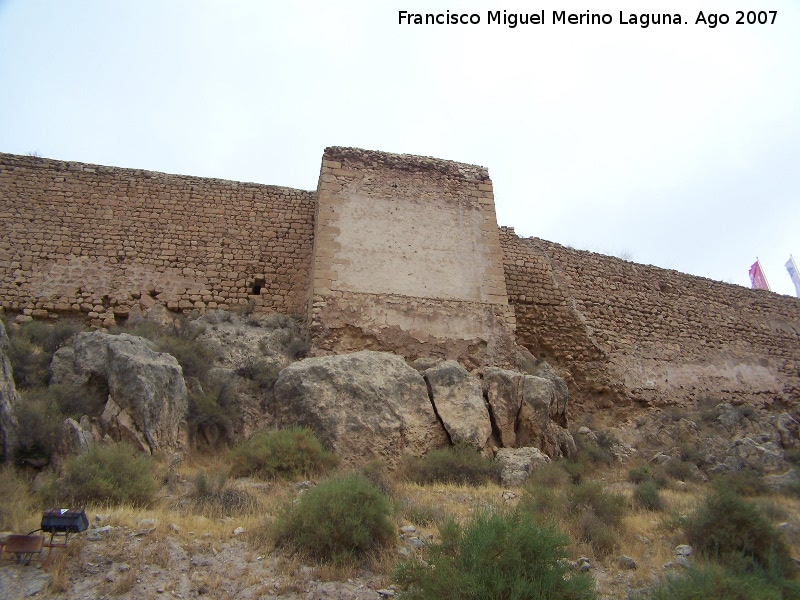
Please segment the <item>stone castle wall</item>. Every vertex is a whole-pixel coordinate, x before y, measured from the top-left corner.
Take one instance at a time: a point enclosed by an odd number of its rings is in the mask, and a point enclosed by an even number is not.
[[[569,373],[576,394],[602,407],[624,399],[643,404],[695,401],[708,397],[754,402],[795,404],[800,396],[800,299],[729,284],[567,247],[536,238],[519,239],[510,228],[501,229],[509,296],[517,317],[517,340],[537,355],[554,362],[562,373]]]
[[[141,306],[146,307],[157,302],[181,311],[211,308],[231,308],[252,302],[257,310],[301,314],[305,309],[312,255],[315,193],[286,188],[201,178],[0,154],[0,300],[4,309],[38,317],[62,313],[82,313],[107,325]]]
[[[800,300],[573,249],[535,238],[518,238],[510,228],[497,229],[490,177],[484,168],[447,161],[332,147],[325,152],[317,192],[0,154],[0,303],[5,311],[28,318],[52,318],[60,314],[80,314],[107,326],[158,302],[177,312],[252,305],[255,311],[308,315],[319,353],[367,348],[393,350],[408,357],[429,356],[456,358],[472,366],[509,363],[514,340],[553,364],[570,386],[574,407],[593,408],[635,402],[643,405],[699,400],[707,396],[738,401],[796,404],[800,391]]]

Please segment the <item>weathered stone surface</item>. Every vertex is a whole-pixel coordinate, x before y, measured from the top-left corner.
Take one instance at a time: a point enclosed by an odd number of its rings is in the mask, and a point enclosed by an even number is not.
[[[775,427],[778,433],[781,447],[785,449],[795,449],[800,448],[800,423],[787,413],[782,413],[775,418]]]
[[[51,365],[52,382],[84,386],[101,384],[107,386],[109,398],[102,421],[110,434],[129,440],[129,432],[136,441],[141,437],[141,444],[149,451],[171,450],[183,445],[183,433],[188,406],[187,392],[181,368],[176,359],[169,354],[155,352],[147,340],[127,334],[111,335],[96,331],[78,334],[69,345],[58,349]]]
[[[465,368],[455,361],[445,361],[439,365],[424,371],[423,376],[428,386],[436,410],[453,444],[467,444],[482,450],[491,434],[492,428],[488,410],[483,399],[481,382],[470,375]]]
[[[429,450],[448,445],[447,435],[436,417],[429,399],[425,382],[419,373],[397,355],[370,351],[362,351],[351,354],[311,358],[295,362],[281,372],[275,385],[275,419],[277,424],[285,426],[296,424],[309,427],[315,431],[323,443],[337,453],[346,464],[358,464],[376,458],[384,460],[393,467],[403,453],[421,455]]]
[[[95,441],[88,419],[83,419],[81,424],[71,418],[66,418],[62,423],[61,432],[57,449],[57,456],[64,457],[82,453],[88,450]]]
[[[773,442],[769,441],[764,443],[759,443],[748,437],[734,441],[733,454],[736,459],[740,460],[744,468],[757,470],[762,469],[766,471],[774,471],[783,467],[783,452],[779,446]]]
[[[8,460],[16,445],[18,424],[12,410],[19,400],[19,396],[16,390],[11,365],[6,354],[10,343],[5,330],[4,324],[0,320],[0,463]]]
[[[484,385],[495,424],[499,432],[500,440],[504,447],[518,447],[525,446],[538,447],[552,458],[568,455],[575,450],[574,441],[568,431],[561,425],[567,422],[566,412],[565,383],[550,370],[543,369],[542,373],[548,374],[550,378],[524,374],[497,368],[486,368],[484,372]]]
[[[547,379],[535,376],[522,376],[521,385],[522,404],[517,423],[517,444],[521,446],[529,446],[542,447],[550,418],[551,407],[555,402],[555,391],[552,383]]]
[[[509,448],[517,447],[516,433],[516,422],[522,403],[522,397],[519,391],[522,374],[512,371],[493,367],[485,368],[483,379],[489,405],[503,446]]]
[[[532,471],[538,466],[550,462],[550,459],[537,448],[529,447],[521,448],[507,448],[499,449],[495,456],[499,468],[502,485],[507,486],[517,486],[521,485],[525,482]]]
[[[129,412],[121,407],[110,396],[100,417],[100,421],[106,434],[115,440],[125,442],[137,449],[146,452],[150,451],[149,445],[142,434],[137,428],[132,417]]]

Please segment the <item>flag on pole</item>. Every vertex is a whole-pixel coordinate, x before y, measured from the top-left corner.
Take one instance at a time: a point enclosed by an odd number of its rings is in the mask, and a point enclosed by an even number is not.
[[[797,266],[794,261],[792,255],[790,255],[790,259],[786,262],[785,266],[794,284],[796,291],[796,296],[800,298],[800,275]]]
[[[758,259],[750,268],[749,273],[751,281],[751,287],[754,289],[762,289],[770,291],[770,287],[769,286]]]

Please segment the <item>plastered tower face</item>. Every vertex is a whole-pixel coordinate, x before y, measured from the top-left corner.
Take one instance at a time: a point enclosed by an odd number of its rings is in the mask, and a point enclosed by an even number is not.
[[[458,359],[475,365],[509,363],[512,357],[514,320],[508,301],[491,182],[485,168],[448,161],[346,148],[327,148],[324,154],[318,189],[310,316],[317,351],[336,352],[368,348],[392,350],[408,357],[442,357]]]

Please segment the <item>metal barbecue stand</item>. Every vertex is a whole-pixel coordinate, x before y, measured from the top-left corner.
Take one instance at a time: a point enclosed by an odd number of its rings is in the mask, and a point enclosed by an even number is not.
[[[46,533],[50,533],[50,540],[42,545],[48,548],[48,553],[45,562],[45,571],[49,566],[53,548],[66,548],[70,533],[79,533],[85,531],[88,527],[88,521],[84,509],[48,509],[43,512],[40,530]],[[63,541],[58,539],[63,537]]]

